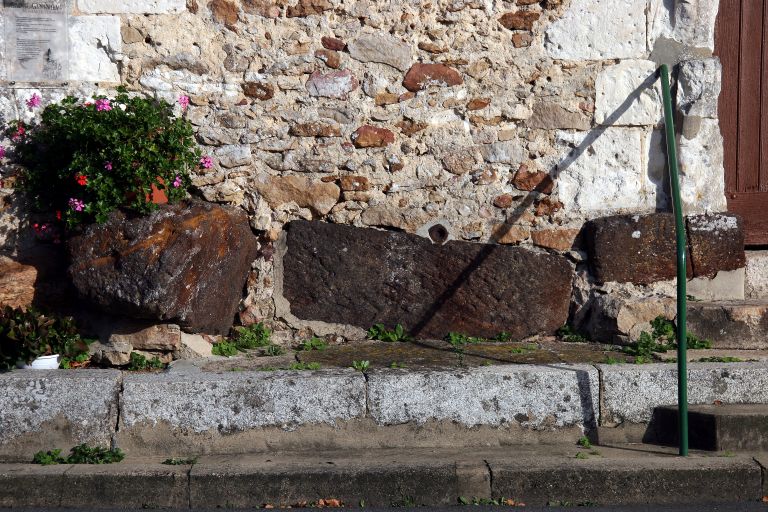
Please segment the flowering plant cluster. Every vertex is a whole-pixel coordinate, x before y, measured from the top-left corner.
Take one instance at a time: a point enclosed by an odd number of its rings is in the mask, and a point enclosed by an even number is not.
[[[130,97],[122,88],[115,98],[99,97],[92,101],[83,101],[70,97],[44,108],[37,123],[12,122],[4,132],[13,144],[12,159],[22,167],[20,183],[38,210],[55,214],[56,218],[71,227],[83,222],[103,222],[114,209],[123,207],[145,214],[156,206],[151,202],[152,188],[162,190],[171,202],[182,199],[190,183],[189,172],[199,166],[209,166],[210,161],[201,155],[194,141],[192,127],[186,118],[173,116],[173,106],[163,101],[139,97]],[[33,97],[26,104],[31,110],[41,105],[40,99]],[[189,98],[181,97],[179,103],[185,111]]]

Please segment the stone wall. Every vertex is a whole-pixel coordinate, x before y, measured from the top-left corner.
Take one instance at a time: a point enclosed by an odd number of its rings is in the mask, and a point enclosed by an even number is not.
[[[660,88],[654,76],[659,62],[675,65],[683,196],[687,213],[724,211],[722,142],[716,117],[721,65],[712,57],[718,0],[431,0],[394,2],[318,0],[72,0],[70,85],[41,89],[4,82],[0,90],[0,122],[34,115],[23,103],[36,91],[48,102],[69,94],[110,93],[117,85],[174,102],[183,94],[192,98],[186,115],[195,127],[198,141],[216,164],[194,176],[195,192],[210,201],[238,205],[248,212],[252,228],[261,235],[261,256],[255,264],[241,318],[246,323],[274,315],[272,245],[288,221],[300,219],[401,230],[422,234],[439,221],[451,239],[526,245],[569,254],[585,220],[618,213],[647,213],[667,208]],[[13,254],[32,233],[21,219],[21,199],[7,185],[0,190],[0,249]]]

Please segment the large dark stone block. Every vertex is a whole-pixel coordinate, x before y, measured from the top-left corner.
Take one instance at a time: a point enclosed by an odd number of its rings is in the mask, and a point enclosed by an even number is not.
[[[592,273],[599,282],[631,282],[637,284],[649,284],[657,281],[674,279],[676,275],[676,237],[674,216],[670,213],[656,213],[644,215],[619,215],[595,219],[585,224],[585,239]],[[744,236],[741,219],[730,214],[693,215],[687,219],[687,277],[713,277],[720,271],[734,270],[745,266],[744,245]]]
[[[365,328],[380,322],[390,327],[400,323],[415,336],[441,338],[452,331],[489,338],[504,330],[517,339],[537,333],[552,333],[567,320],[572,284],[573,267],[562,257],[517,247],[451,241],[443,245],[434,245],[428,239],[400,232],[383,231],[317,222],[296,221],[289,224],[287,231],[287,251],[283,259],[283,294],[290,304],[291,313],[300,319],[356,325]]]
[[[141,318],[176,323],[189,331],[222,334],[231,328],[251,264],[256,255],[257,244],[244,211],[202,202],[192,202],[170,206],[163,206],[148,216],[129,218],[122,212],[114,212],[106,223],[90,225],[83,234],[72,238],[68,246],[72,262],[69,272],[79,293],[108,312]]]

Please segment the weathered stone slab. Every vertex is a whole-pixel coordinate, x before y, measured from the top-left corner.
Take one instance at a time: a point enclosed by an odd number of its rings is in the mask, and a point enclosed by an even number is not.
[[[667,318],[674,318],[676,314],[676,302],[674,298],[668,297],[648,297],[638,298],[616,293],[597,295],[592,303],[588,321],[585,327],[591,340],[617,344],[627,344],[637,341],[642,331],[652,332],[652,328],[650,323],[659,316]]]
[[[645,215],[622,215],[599,218],[588,222],[585,228],[586,241],[591,270],[596,279],[601,282],[632,282],[638,284],[649,284],[656,281],[672,279],[676,277],[676,246],[674,215],[667,213]],[[689,266],[688,277],[693,276]]]
[[[38,450],[48,450],[58,446],[63,448],[86,442],[94,445],[109,446],[117,421],[117,403],[121,377],[120,372],[111,370],[44,371],[40,370],[25,370],[0,374],[0,457],[9,460],[28,460]]]
[[[140,318],[178,323],[183,328],[198,332],[226,334],[233,322],[250,266],[256,254],[256,239],[250,228],[246,214],[241,210],[197,201],[162,207],[148,216],[129,219],[121,212],[114,212],[106,223],[90,225],[83,234],[72,238],[69,243],[73,263],[68,270],[79,293],[103,309]]]
[[[675,364],[649,364],[645,365],[599,365],[601,373],[601,424],[607,426],[625,423],[646,423],[650,421],[654,408],[659,406],[675,404],[677,400],[677,369]],[[723,403],[745,403],[768,404],[768,363],[693,363],[689,365],[688,398],[690,404],[711,404],[717,400]]]
[[[421,424],[431,420],[455,422],[465,426],[518,424],[523,427],[535,429],[580,426],[588,430],[596,425],[599,399],[598,374],[594,367],[585,365],[552,366],[515,365],[515,366],[475,368],[471,370],[435,371],[373,371],[368,376],[369,413],[379,425],[393,425],[411,422]]]
[[[740,301],[688,302],[687,329],[700,337],[712,340],[714,348],[751,349],[763,349],[768,348],[768,303],[764,300]]]
[[[687,222],[687,232],[690,248],[690,255],[694,276],[714,277],[720,271],[730,271],[745,267],[746,263],[744,248],[744,235],[742,219],[735,214],[724,214],[700,215],[688,217]]]
[[[719,59],[715,58],[684,61],[680,64],[679,83],[677,94],[677,101],[678,109],[687,115],[708,118],[717,118],[718,100],[721,91],[722,69]]]
[[[379,33],[363,34],[346,44],[351,57],[361,62],[374,62],[386,64],[402,71],[406,71],[409,67],[412,59],[411,54],[412,49],[410,45],[385,32],[377,32]]]
[[[143,350],[172,351],[178,349],[181,344],[181,332],[179,326],[172,324],[157,324],[149,325],[136,322],[122,322],[117,324],[108,337],[104,337],[112,344],[116,344],[125,343],[130,344],[133,349]]]
[[[120,431],[122,435],[130,436],[133,428],[163,424],[174,431],[188,434],[216,432],[226,434],[272,426],[278,427],[311,423],[333,424],[338,421],[354,419],[365,415],[365,379],[361,373],[350,370],[311,372],[286,371],[215,374],[207,373],[126,375],[123,387]]]
[[[37,277],[37,271],[34,266],[24,264],[4,256],[0,256],[0,306],[5,305],[13,307],[27,307],[31,305],[33,301],[35,293],[35,284]]]
[[[430,240],[414,235],[316,222],[296,221],[288,225],[287,250],[282,259],[283,273],[283,295],[290,305],[290,314],[301,320],[311,320],[353,325],[365,328],[380,322],[390,327],[400,323],[415,336],[443,338],[450,330],[489,338],[504,330],[517,338],[544,332],[554,332],[567,319],[573,269],[563,257],[531,251],[523,248],[450,241],[444,245],[433,245]]]
[[[688,410],[690,448],[717,451],[733,450],[737,451],[768,452],[768,405],[750,404],[708,404],[690,406]],[[665,406],[655,409],[652,428],[656,436],[655,441],[676,446],[679,442],[679,412],[677,406]]]

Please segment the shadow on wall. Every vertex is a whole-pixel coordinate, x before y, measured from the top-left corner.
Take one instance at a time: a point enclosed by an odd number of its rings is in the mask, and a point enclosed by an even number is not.
[[[502,228],[494,233],[494,239],[502,239],[514,226],[534,203],[541,193],[588,150],[592,145],[630,109],[644,91],[653,86],[659,76],[658,71],[645,79],[614,112],[609,115],[602,124],[589,131],[585,138],[558,163],[549,172],[549,179],[542,180],[534,189],[527,193],[523,199],[507,216]],[[425,314],[411,330],[411,334],[418,337],[438,311],[450,300],[469,277],[496,249],[499,245],[487,244],[474,260],[463,270],[459,276],[441,295],[429,308]],[[659,182],[655,182],[657,190],[657,209],[666,208],[665,190],[668,185],[668,179],[663,179]]]

